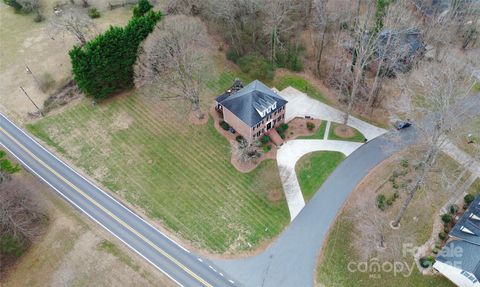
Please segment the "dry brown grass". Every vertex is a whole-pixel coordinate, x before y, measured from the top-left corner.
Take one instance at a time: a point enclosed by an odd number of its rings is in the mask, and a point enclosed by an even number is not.
[[[23,171],[19,175],[36,193],[37,200],[42,201],[48,210],[49,220],[49,226],[45,234],[36,241],[4,278],[0,278],[0,285],[5,287],[16,286],[135,286],[150,286],[154,285],[169,286],[175,286],[170,280],[151,266],[97,225],[78,213],[51,190],[31,175]],[[116,246],[115,253],[100,247],[103,241],[110,241]]]

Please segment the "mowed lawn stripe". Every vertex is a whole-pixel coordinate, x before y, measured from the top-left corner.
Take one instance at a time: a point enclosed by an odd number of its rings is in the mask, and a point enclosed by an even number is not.
[[[191,142],[196,133],[190,125],[185,133],[178,133],[174,138],[170,135],[178,128],[182,128],[181,122],[168,125],[170,115],[163,111],[157,112],[158,105],[148,105],[141,108],[137,105],[138,99],[119,98],[97,106],[102,112],[95,115],[104,123],[111,123],[115,112],[125,112],[134,118],[134,123],[126,130],[109,133],[111,140],[117,148],[110,148],[113,155],[106,158],[101,149],[93,148],[90,157],[94,154],[102,158],[99,163],[109,165],[108,181],[115,181],[114,189],[120,190],[119,186],[127,185],[127,194],[121,194],[136,205],[147,205],[148,214],[165,220],[168,227],[177,230],[187,238],[220,252],[227,249],[241,232],[251,244],[255,244],[265,237],[270,237],[278,233],[288,221],[288,215],[285,208],[285,203],[268,204],[263,193],[255,191],[258,172],[248,175],[238,174],[230,164],[228,142],[222,138],[199,139],[199,142]],[[122,157],[133,157],[140,161],[154,160],[154,165],[139,164],[127,165],[121,162]],[[78,114],[72,113],[77,123],[92,116],[92,111],[84,106]],[[196,137],[211,137],[210,125],[199,129],[201,135]],[[84,161],[76,160],[92,174],[93,165]],[[140,182],[130,179],[128,183],[124,182],[126,176],[137,179],[146,176],[147,180]],[[128,190],[134,185],[142,194],[131,195]],[[129,149],[132,142],[143,146],[134,152]],[[171,147],[172,143],[181,146],[189,147],[180,151]],[[163,182],[174,177],[183,182]],[[203,210],[192,215],[190,210],[199,208]],[[161,210],[157,207],[164,205],[172,205],[176,205]],[[179,175],[197,173],[192,178]],[[171,192],[177,187],[186,192]],[[166,168],[158,168],[159,158],[162,164]],[[179,216],[185,215],[189,220],[182,220]],[[194,189],[193,195],[187,192],[189,188]],[[267,164],[267,168],[275,167],[274,164]],[[199,236],[191,236],[200,230]],[[109,109],[103,107],[114,103]],[[88,129],[87,125],[82,125],[82,129]],[[266,226],[270,230],[264,233]],[[239,249],[246,249],[243,244]],[[90,140],[88,149],[92,145]],[[213,229],[216,234],[211,235]]]
[[[206,163],[206,161],[210,161],[213,165],[214,164],[216,163],[212,161],[214,153],[212,152],[210,155],[203,159]],[[237,171],[236,171],[231,168],[227,168],[228,172],[229,170],[231,174],[233,177]],[[202,149],[198,150],[198,149],[194,152],[199,152],[199,155],[202,155],[206,153],[201,150]],[[225,139],[225,146],[228,150],[229,149],[229,145],[227,141]],[[151,107],[153,107],[153,105],[148,105],[148,107],[144,107],[147,109]],[[227,165],[228,163],[228,167],[230,167],[230,163],[228,160]],[[194,156],[190,156],[187,158],[195,158]],[[247,199],[251,200],[251,197],[247,197]],[[149,125],[149,127],[156,126],[154,125]],[[247,188],[246,184],[242,187]],[[212,126],[209,124],[208,128],[210,128]],[[261,212],[264,210],[262,209],[258,210]],[[200,164],[204,164],[203,162],[199,162]],[[217,133],[216,129],[214,132]],[[213,174],[214,177],[216,175],[214,174]],[[213,175],[212,174],[210,175],[211,176]]]

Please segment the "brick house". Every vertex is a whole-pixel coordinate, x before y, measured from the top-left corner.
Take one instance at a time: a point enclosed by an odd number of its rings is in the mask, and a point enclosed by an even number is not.
[[[215,106],[216,110],[222,113],[225,121],[249,142],[257,140],[264,134],[285,122],[285,109],[288,102],[260,81],[256,80],[244,87],[238,79],[233,86],[223,94],[216,98]]]

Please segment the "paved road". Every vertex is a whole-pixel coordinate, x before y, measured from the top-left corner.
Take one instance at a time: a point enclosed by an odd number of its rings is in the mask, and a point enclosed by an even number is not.
[[[236,260],[216,260],[216,263],[247,286],[276,287],[303,287],[313,286],[316,267],[316,260],[330,226],[347,198],[359,182],[367,175],[369,171],[383,160],[412,143],[415,137],[413,127],[401,132],[390,133],[380,136],[359,148],[343,161],[324,183],[314,196],[279,237],[267,250],[255,257]]]
[[[107,230],[145,259],[181,286],[238,286],[236,282],[211,262],[206,259],[198,257],[173,241],[83,177],[69,167],[50,153],[12,123],[0,112],[0,144],[17,158],[25,166],[54,189],[69,202]]]

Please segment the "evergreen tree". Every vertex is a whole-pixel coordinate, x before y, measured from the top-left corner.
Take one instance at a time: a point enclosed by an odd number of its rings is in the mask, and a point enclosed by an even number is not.
[[[74,78],[79,88],[86,94],[97,99],[101,99],[115,93],[120,92],[133,86],[133,66],[136,60],[138,48],[140,44],[154,28],[157,21],[161,19],[161,14],[151,11],[143,16],[132,18],[129,22],[126,27],[112,27],[104,33],[98,36],[83,47],[75,46],[69,53],[71,60]]]
[[[152,9],[153,7],[149,2],[148,0],[139,0],[138,4],[134,7],[133,12],[133,16],[136,17],[140,17],[144,15]]]

